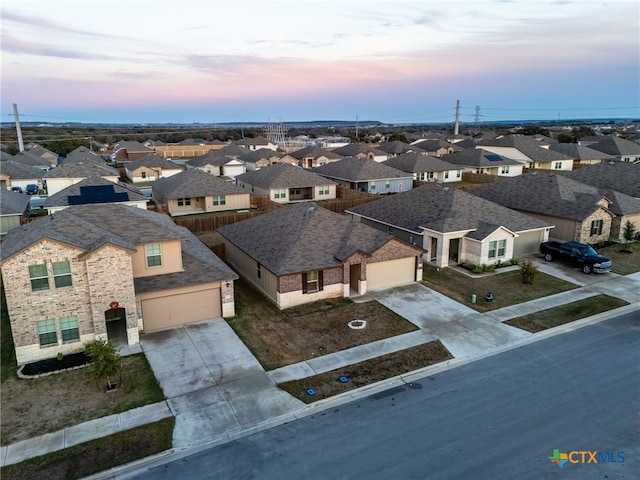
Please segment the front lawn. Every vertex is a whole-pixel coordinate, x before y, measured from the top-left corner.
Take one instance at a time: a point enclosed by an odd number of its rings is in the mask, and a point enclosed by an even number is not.
[[[423,271],[423,284],[428,287],[480,312],[484,312],[524,302],[577,288],[577,285],[540,272],[532,285],[524,284],[521,279],[521,273],[519,269],[500,273],[500,268],[494,273],[475,278],[450,268],[438,269],[429,265],[425,265]],[[485,301],[486,292],[492,292],[495,299],[491,302]],[[477,303],[472,304],[472,295],[476,295]]]
[[[624,275],[635,273],[640,271],[640,242],[636,241],[628,244],[621,244],[613,245],[600,249],[597,248],[598,252],[612,260],[613,264],[613,272],[617,274]]]
[[[227,321],[267,371],[291,364],[416,330],[417,327],[377,302],[355,303],[348,299],[340,298],[325,300],[281,311],[262,294],[244,280],[235,281],[236,316]],[[346,324],[353,320],[364,320],[368,323],[364,329],[352,329]]]
[[[534,333],[561,325],[627,305],[629,303],[625,301],[614,297],[603,294],[560,306],[551,308],[513,319],[503,322],[509,325]]]

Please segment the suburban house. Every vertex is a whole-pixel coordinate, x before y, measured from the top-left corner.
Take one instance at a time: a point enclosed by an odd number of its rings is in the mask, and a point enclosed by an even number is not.
[[[464,262],[474,264],[490,264],[507,261],[537,251],[540,243],[547,240],[549,229],[554,226],[548,222],[534,218],[485,200],[460,189],[445,187],[439,184],[425,184],[413,190],[352,208],[346,211],[365,224],[393,235],[409,243],[422,247],[426,252],[426,259],[441,268]]]
[[[60,166],[46,173],[43,179],[46,183],[47,191],[48,195],[53,195],[72,185],[90,177],[101,177],[106,179],[111,182],[116,183],[119,181],[119,171],[109,166],[103,162],[99,163],[88,161],[90,162],[70,163],[64,163]]]
[[[268,149],[273,151],[277,150],[278,146],[265,138],[260,136],[253,138],[244,138],[240,140],[235,141],[234,144],[240,146],[244,147],[252,151],[263,149]]]
[[[343,157],[353,157],[364,158],[376,161],[377,162],[381,162],[388,159],[389,155],[385,152],[371,145],[356,143],[350,143],[346,145],[332,150],[335,153]]]
[[[42,178],[46,171],[19,163],[12,160],[3,160],[0,164],[0,181],[2,185],[2,190],[9,190],[13,187],[19,187],[24,191],[29,184],[37,184],[40,190],[42,187]]]
[[[408,153],[420,153],[425,151],[417,146],[411,145],[405,142],[395,140],[387,143],[381,143],[377,148],[387,154],[389,158]]]
[[[298,165],[304,168],[310,169],[322,165],[340,160],[344,157],[336,153],[318,146],[314,145],[290,152],[290,155],[298,160]]]
[[[58,162],[49,159],[45,157],[42,157],[30,152],[25,150],[14,155],[12,160],[23,165],[35,168],[40,170],[47,171],[57,166]]]
[[[126,164],[125,169],[126,176],[134,183],[153,182],[161,178],[169,177],[181,173],[184,169],[184,167],[175,163],[170,160],[154,154],[149,154],[137,159]]]
[[[413,189],[413,174],[407,173],[371,159],[358,157],[348,157],[338,161],[314,168],[312,171],[328,178],[347,188],[374,194],[381,194],[396,193]]]
[[[198,213],[246,209],[250,209],[251,203],[250,194],[245,190],[220,178],[204,172],[198,169],[189,169],[179,174],[157,180],[152,187],[154,201],[159,204],[172,216],[184,215]]]
[[[24,193],[15,192],[10,190],[3,190],[0,194],[0,235],[5,235],[8,231],[21,225],[20,219],[26,212],[29,206],[29,201],[30,197]]]
[[[257,150],[248,152],[237,158],[241,161],[244,162],[246,171],[258,170],[276,163],[280,163],[282,158],[285,154],[281,152],[274,151],[269,149],[262,148]]]
[[[529,174],[474,188],[473,193],[483,198],[554,224],[555,228],[551,234],[554,239],[592,244],[621,236],[620,228],[629,220],[637,223],[640,219],[640,200],[613,190],[601,189],[575,180],[564,174]]]
[[[56,153],[36,143],[30,142],[24,146],[25,150],[26,151],[33,155],[36,155],[43,158],[53,165],[57,165],[59,162],[59,155]]]
[[[154,153],[154,150],[143,145],[139,142],[135,141],[125,141],[121,140],[115,144],[110,155],[112,161],[119,163],[124,163],[136,160],[150,154]]]
[[[276,203],[287,203],[301,201],[314,201],[336,199],[336,183],[322,176],[305,169],[285,163],[279,163],[254,171],[250,171],[236,177],[236,185],[255,196],[267,196]]]
[[[383,162],[383,164],[413,175],[413,179],[417,181],[435,182],[439,182],[443,183],[461,181],[461,176],[463,168],[452,164],[434,156],[431,156],[426,153],[413,152],[401,154]]]
[[[196,168],[215,176],[222,177],[226,177],[232,179],[246,171],[245,162],[239,158],[249,152],[247,149],[239,150],[239,147],[231,146],[233,149],[226,148],[219,150],[211,151],[204,155],[192,158],[187,160],[186,164],[190,167]]]
[[[549,148],[554,151],[558,152],[570,157],[574,160],[574,167],[588,165],[597,164],[614,160],[614,156],[595,150],[591,148],[572,143],[557,143],[551,145]]]
[[[87,147],[81,146],[75,149],[67,154],[65,158],[63,163],[77,163],[91,161],[98,163],[105,163],[104,158],[98,154],[95,153]]]
[[[199,138],[194,139],[190,138],[177,143],[166,143],[149,140],[145,141],[144,145],[154,150],[157,154],[166,158],[180,158],[201,156],[211,151],[220,150],[229,144],[218,140],[209,141]]]
[[[237,275],[185,228],[177,226],[167,215],[124,205],[99,204],[73,206],[10,231],[3,240],[0,254],[1,270],[18,365],[84,350],[85,343],[98,339],[106,340],[126,336],[129,345],[139,343],[139,332],[149,332],[213,318],[235,315],[233,282]]]
[[[628,162],[609,162],[589,166],[565,173],[564,175],[572,179],[595,187],[599,189],[615,190],[632,197],[640,199],[640,169],[638,166]],[[638,227],[640,230],[640,223]]]
[[[477,174],[485,174],[499,176],[507,176],[509,177],[523,174],[523,163],[480,148],[465,150],[443,156],[442,160]]]
[[[617,161],[636,163],[640,163],[640,145],[633,141],[624,139],[614,135],[608,135],[602,137],[599,141],[590,144],[589,148],[602,152],[614,157]]]
[[[129,205],[143,209],[147,209],[147,199],[134,185],[118,182],[114,182],[106,178],[98,176],[91,176],[65,188],[47,197],[43,205],[50,215],[73,205],[96,204],[108,203]]]
[[[444,155],[451,154],[455,152],[460,150],[460,148],[455,146],[451,143],[443,139],[421,139],[414,141],[411,145],[418,148],[422,149],[422,151],[434,156],[440,157]]]
[[[347,297],[365,293],[370,290],[386,288],[416,281],[422,278],[422,250],[397,239],[390,235],[354,221],[349,218],[322,208],[311,202],[291,205],[244,221],[225,226],[217,230],[224,240],[226,259],[240,275],[252,283],[281,309],[312,302],[326,298]]]
[[[516,160],[523,164],[525,168],[532,169],[560,170],[564,170],[568,171],[573,169],[573,158],[551,149],[549,144],[542,143],[535,138],[530,136],[514,135],[509,135],[502,137],[478,142],[476,148],[483,149],[508,158]]]

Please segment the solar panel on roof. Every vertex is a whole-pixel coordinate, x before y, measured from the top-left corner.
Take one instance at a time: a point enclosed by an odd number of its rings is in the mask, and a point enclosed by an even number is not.
[[[72,195],[68,196],[68,204],[73,205],[107,203],[124,202],[129,200],[128,193],[126,192],[116,193],[113,185],[97,185],[95,186],[84,186],[80,187],[80,195]]]
[[[490,161],[502,161],[503,159],[502,157],[496,154],[488,154],[484,156]]]

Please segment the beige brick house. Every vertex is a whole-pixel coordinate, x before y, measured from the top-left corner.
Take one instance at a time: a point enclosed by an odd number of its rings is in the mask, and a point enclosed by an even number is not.
[[[139,332],[148,332],[217,317],[235,315],[233,281],[238,276],[187,230],[176,225],[165,215],[126,205],[74,205],[66,209],[13,230],[3,240],[0,256],[2,277],[18,365],[83,350],[84,344],[95,339],[106,339],[126,336],[129,346],[139,342]]]

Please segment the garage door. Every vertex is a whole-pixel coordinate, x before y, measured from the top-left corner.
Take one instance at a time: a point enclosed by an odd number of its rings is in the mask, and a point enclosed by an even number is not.
[[[149,332],[173,327],[185,324],[209,319],[222,316],[221,305],[220,288],[180,294],[142,300],[142,307],[143,323],[145,332]]]
[[[409,283],[415,280],[415,256],[407,258],[367,264],[367,290],[386,288],[398,285]]]
[[[532,232],[528,232],[519,234],[519,236],[514,239],[514,250],[513,254],[514,258],[518,258],[524,255],[538,252],[540,243],[541,232],[537,231]]]

